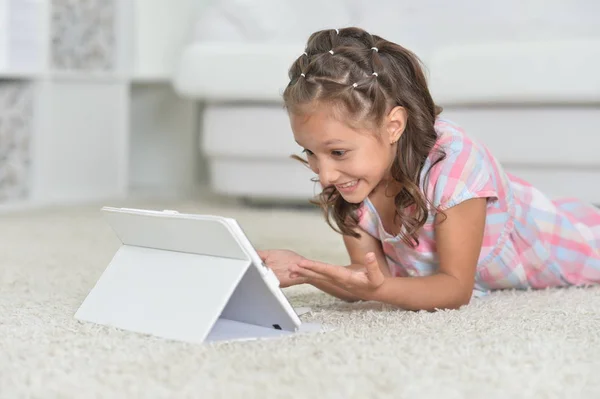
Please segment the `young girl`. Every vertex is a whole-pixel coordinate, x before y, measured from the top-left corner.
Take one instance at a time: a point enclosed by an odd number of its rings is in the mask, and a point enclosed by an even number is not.
[[[295,139],[304,149],[307,164],[318,177],[323,189],[319,199],[329,224],[342,235],[352,263],[348,266],[331,265],[309,260],[288,250],[260,251],[261,258],[278,276],[283,287],[305,282],[346,301],[374,300],[413,310],[457,308],[468,303],[472,296],[499,289],[520,289],[595,284],[600,282],[600,210],[576,200],[552,201],[528,183],[507,173],[487,148],[466,136],[459,126],[438,116],[442,111],[433,101],[417,57],[405,48],[357,28],[318,31],[309,38],[306,49],[289,70],[290,81],[283,95]]]

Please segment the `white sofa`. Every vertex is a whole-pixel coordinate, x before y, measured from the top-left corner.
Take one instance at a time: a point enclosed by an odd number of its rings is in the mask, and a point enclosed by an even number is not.
[[[446,4],[429,0],[418,2],[390,1],[375,3],[344,1],[265,2],[250,7],[247,1],[231,0],[210,4],[198,18],[194,40],[183,50],[173,84],[180,95],[205,102],[200,151],[208,160],[211,188],[222,194],[256,199],[305,201],[319,189],[310,180],[311,172],[288,157],[297,151],[281,101],[281,94],[287,83],[287,69],[302,52],[307,37],[314,30],[352,25],[359,26],[413,49],[426,64],[435,101],[445,108],[444,115],[464,126],[470,134],[490,147],[507,169],[536,185],[553,197],[575,196],[600,205],[600,27],[595,16],[599,15],[600,4],[581,0],[569,2],[530,0],[525,2],[514,0],[496,4],[463,0]]]

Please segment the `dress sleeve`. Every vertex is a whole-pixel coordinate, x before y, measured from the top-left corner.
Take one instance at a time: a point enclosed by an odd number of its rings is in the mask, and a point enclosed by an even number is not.
[[[438,209],[443,211],[470,199],[477,198],[487,198],[491,200],[498,200],[498,192],[496,178],[493,172],[494,168],[493,160],[488,154],[485,148],[473,142],[465,136],[452,138],[454,139],[439,147],[445,151],[445,158],[431,167],[427,181],[426,195],[430,202]]]

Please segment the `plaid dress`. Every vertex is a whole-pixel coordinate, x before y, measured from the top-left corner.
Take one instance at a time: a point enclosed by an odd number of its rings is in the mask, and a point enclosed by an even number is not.
[[[446,158],[431,169],[429,178],[425,181],[425,173],[435,159],[435,155],[430,155],[426,162],[421,179],[421,188],[425,182],[424,194],[431,203],[443,211],[471,198],[488,198],[484,237],[476,271],[474,295],[479,296],[491,290],[512,288],[519,289],[593,284],[600,283],[600,209],[575,199],[551,200],[530,184],[504,171],[500,164],[486,148],[467,137],[460,127],[445,119],[437,119],[435,127],[439,137],[436,146],[440,146],[446,153]],[[433,224],[435,217],[432,212],[419,234],[419,246],[414,248],[406,246],[398,236],[392,236],[385,231],[376,210],[368,197],[358,209],[359,226],[369,234],[380,240],[393,276],[426,276],[435,273],[439,266]]]

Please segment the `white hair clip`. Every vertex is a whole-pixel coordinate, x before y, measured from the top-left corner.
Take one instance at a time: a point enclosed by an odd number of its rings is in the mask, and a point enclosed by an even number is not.
[[[307,76],[303,73],[301,73],[300,76],[305,78]]]
[[[376,47],[372,47],[371,50],[375,50],[373,51],[378,52],[378,48]]]
[[[307,52],[303,52],[304,55],[308,56]]]
[[[329,52],[332,56],[334,54],[333,50],[329,50]]]
[[[339,34],[339,31],[336,27],[335,32],[336,30],[336,34]]]
[[[373,72],[372,75],[376,77],[378,76],[378,73],[377,72]]]
[[[352,87],[353,85],[353,88],[355,88],[359,85],[357,83],[353,83]]]

